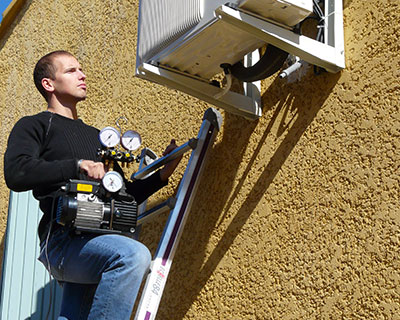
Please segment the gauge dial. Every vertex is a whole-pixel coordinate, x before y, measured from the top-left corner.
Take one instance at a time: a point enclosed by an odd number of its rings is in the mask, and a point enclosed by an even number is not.
[[[121,139],[121,143],[123,147],[129,151],[133,151],[139,148],[141,144],[141,137],[139,133],[135,131],[131,130],[127,130],[122,136]]]
[[[100,141],[103,146],[110,148],[116,146],[120,141],[120,134],[118,130],[112,127],[105,127],[100,131],[99,136]]]
[[[121,175],[118,172],[114,171],[108,171],[104,176],[102,180],[103,185],[106,190],[110,192],[117,192],[122,188],[123,184],[123,179]]]

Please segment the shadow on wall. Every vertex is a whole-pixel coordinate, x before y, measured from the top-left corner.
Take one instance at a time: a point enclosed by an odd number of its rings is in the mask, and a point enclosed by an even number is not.
[[[199,186],[199,196],[194,200],[193,207],[197,210],[189,216],[173,265],[160,307],[158,315],[161,319],[177,320],[183,318],[230,247],[286,160],[323,105],[341,75],[325,73],[319,76],[309,75],[299,83],[282,85],[282,79],[276,78],[263,95],[263,114],[273,114],[266,124],[265,130],[254,132],[258,122],[250,122],[240,117],[225,113],[223,139],[212,151]],[[252,185],[247,197],[236,212],[210,255],[207,251],[211,236],[218,226],[219,221],[223,221],[235,201],[241,193],[244,185],[248,186],[247,177],[253,165],[259,161],[258,156],[273,128],[278,125],[277,136],[282,137],[282,141],[278,146],[256,181]],[[251,137],[255,147],[252,156],[246,163],[242,165],[244,153]],[[239,166],[244,166],[243,174],[237,178]],[[314,91],[309,91],[311,81]]]

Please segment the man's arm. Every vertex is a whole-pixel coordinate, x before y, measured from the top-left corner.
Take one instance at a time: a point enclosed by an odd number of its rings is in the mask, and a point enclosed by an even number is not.
[[[160,171],[160,177],[162,181],[167,181],[168,179],[172,174],[175,170],[182,158],[182,156],[179,157],[167,163]],[[167,147],[163,154],[163,156],[165,156],[174,150],[178,147],[176,144],[175,139],[172,139],[170,143]]]
[[[23,118],[16,123],[12,130],[8,142],[7,149],[4,156],[4,171],[6,183],[9,188],[17,192],[29,190],[39,186],[44,186],[59,183],[77,177],[78,168],[76,159],[46,161],[40,158],[40,152],[45,140],[45,127],[38,121],[33,121],[28,118]]]
[[[135,199],[139,204],[145,200],[154,193],[160,189],[168,184],[168,179],[172,174],[174,172],[182,157],[179,157],[166,164],[163,168],[155,172],[155,173],[144,179],[131,182],[126,182],[127,192],[135,197]],[[174,139],[172,139],[170,145],[168,145],[163,154],[163,157],[178,147],[177,146]]]

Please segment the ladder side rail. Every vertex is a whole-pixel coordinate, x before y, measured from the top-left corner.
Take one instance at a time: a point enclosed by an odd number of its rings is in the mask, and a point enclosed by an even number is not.
[[[202,173],[208,150],[212,147],[214,141],[221,124],[221,117],[218,111],[211,108],[206,111],[198,137],[198,146],[193,150],[183,177],[178,189],[175,207],[171,212],[167,221],[151,266],[151,271],[147,278],[134,320],[153,320],[155,318],[176,249],[184,227],[198,184],[199,179]]]

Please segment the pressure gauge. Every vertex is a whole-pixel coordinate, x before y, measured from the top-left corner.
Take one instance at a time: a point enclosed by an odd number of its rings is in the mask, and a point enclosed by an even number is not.
[[[123,179],[121,175],[118,172],[114,171],[108,171],[104,176],[102,180],[103,185],[106,190],[113,193],[113,192],[117,192],[122,188],[123,184]]]
[[[141,144],[141,137],[139,133],[135,131],[131,130],[127,130],[122,136],[121,139],[121,143],[123,147],[129,151],[133,151],[139,148]]]
[[[120,134],[118,130],[112,127],[105,127],[100,131],[99,136],[100,141],[103,146],[110,148],[116,146],[120,141]]]

